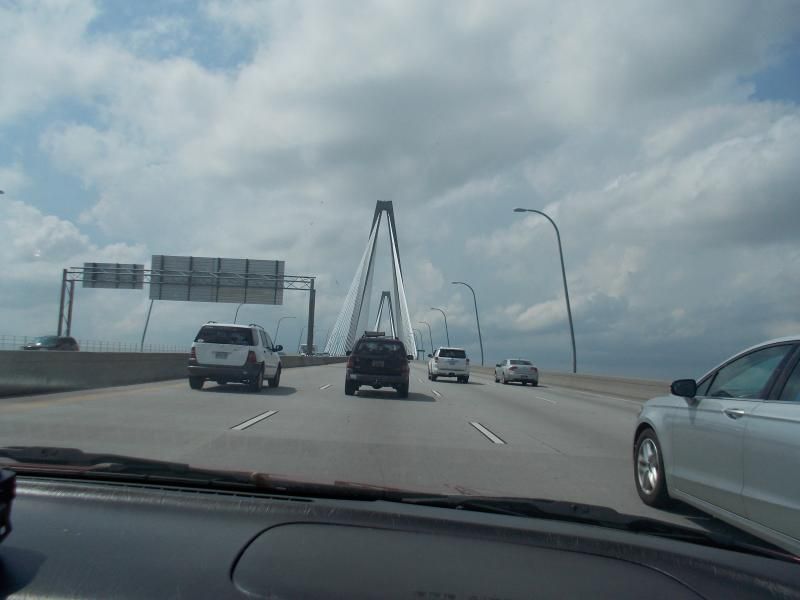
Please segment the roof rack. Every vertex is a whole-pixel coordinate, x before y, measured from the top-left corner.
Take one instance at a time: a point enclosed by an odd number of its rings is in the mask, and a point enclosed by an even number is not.
[[[364,333],[364,337],[385,337],[385,332],[381,331],[365,331]]]

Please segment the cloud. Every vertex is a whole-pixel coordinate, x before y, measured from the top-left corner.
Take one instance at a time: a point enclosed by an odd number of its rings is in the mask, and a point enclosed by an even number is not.
[[[447,282],[462,279],[476,288],[488,352],[507,353],[535,344],[545,366],[558,366],[565,356],[563,291],[554,230],[540,215],[512,215],[515,206],[545,209],[560,226],[579,348],[598,368],[613,369],[606,356],[616,357],[621,371],[647,368],[636,358],[649,355],[675,366],[675,344],[698,344],[703,361],[719,353],[707,340],[716,336],[731,349],[797,322],[784,306],[800,291],[791,270],[799,250],[796,233],[800,115],[797,104],[753,100],[752,76],[775,62],[800,30],[800,16],[792,2],[723,1],[703,4],[618,2],[614,11],[582,2],[355,3],[207,2],[195,13],[144,18],[99,34],[93,27],[108,8],[91,2],[7,4],[0,8],[0,80],[15,83],[0,89],[0,131],[19,126],[41,157],[27,155],[16,146],[0,155],[0,188],[19,190],[18,205],[0,197],[6,218],[20,224],[3,232],[12,236],[5,258],[27,276],[25,286],[44,286],[69,260],[125,258],[144,261],[153,253],[285,258],[288,272],[317,275],[319,321],[332,323],[363,249],[375,200],[394,201],[411,310],[418,320],[431,305],[447,309],[452,336],[475,347],[472,298]],[[78,180],[90,206],[75,220],[37,206],[41,183],[53,174]],[[220,68],[206,66],[191,47],[200,30],[216,32],[209,46],[253,49]],[[164,336],[186,337],[200,315],[165,307]],[[103,300],[133,323],[142,300],[107,300]],[[302,314],[305,300],[297,297],[280,310]],[[101,328],[89,313],[87,327]]]

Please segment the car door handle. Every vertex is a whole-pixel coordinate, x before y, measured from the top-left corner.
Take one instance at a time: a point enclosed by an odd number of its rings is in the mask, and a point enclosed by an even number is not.
[[[744,416],[745,412],[743,409],[733,408],[727,408],[722,410],[727,416],[733,419],[737,419]]]

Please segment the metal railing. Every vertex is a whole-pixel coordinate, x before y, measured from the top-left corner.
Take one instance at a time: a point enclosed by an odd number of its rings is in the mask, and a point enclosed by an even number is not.
[[[140,352],[140,344],[136,342],[119,342],[99,340],[89,340],[76,338],[81,351],[90,352]],[[38,336],[21,336],[0,334],[0,350],[20,350],[24,345],[33,341]],[[143,352],[158,353],[189,353],[189,347],[171,344],[145,344],[142,350]]]

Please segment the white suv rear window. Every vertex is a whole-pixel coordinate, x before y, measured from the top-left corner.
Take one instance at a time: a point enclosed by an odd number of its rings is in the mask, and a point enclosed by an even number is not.
[[[464,350],[456,349],[441,349],[439,355],[440,357],[449,358],[466,358],[466,354]]]
[[[241,328],[218,326],[203,326],[195,339],[195,342],[221,344],[252,346],[254,345],[251,330],[246,328]]]

